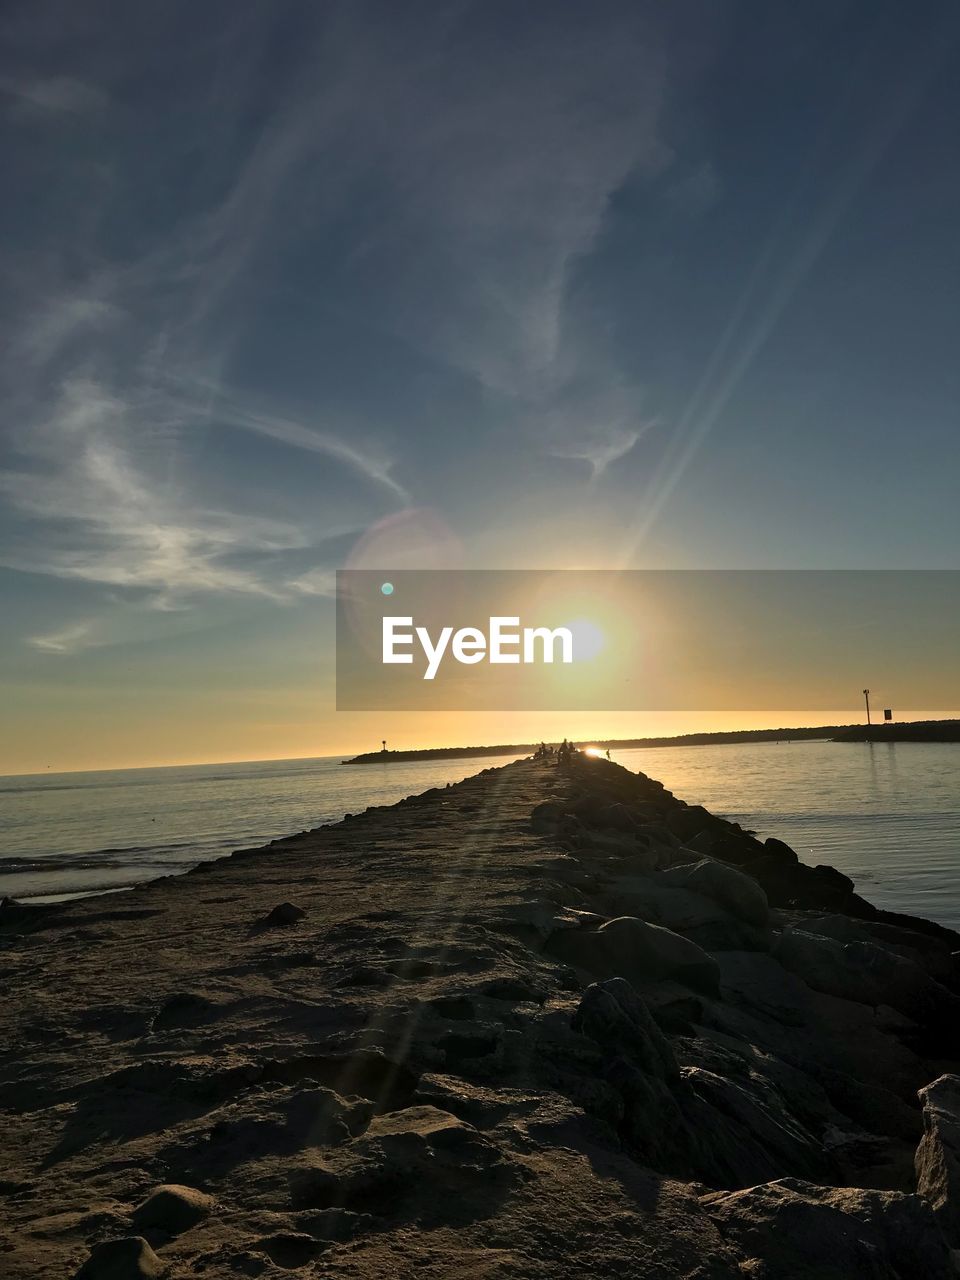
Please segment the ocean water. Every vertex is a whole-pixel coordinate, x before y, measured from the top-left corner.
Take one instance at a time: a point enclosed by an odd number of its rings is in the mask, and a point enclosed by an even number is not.
[[[878,907],[918,915],[960,930],[960,743],[840,743],[810,741],[624,751],[617,757],[622,764],[660,779],[678,796],[738,822],[764,838],[773,835],[788,842],[808,864],[829,863],[853,878],[859,892]]]
[[[344,815],[454,781],[516,757],[508,756],[400,764],[345,766],[336,758],[0,778],[0,893],[25,899],[122,889],[151,878],[184,871],[201,861],[340,819]],[[854,878],[861,893],[879,906],[921,915],[960,929],[960,744],[844,744],[806,742],[660,748],[613,752],[614,760],[658,778],[679,797],[736,820],[762,836],[775,835],[793,845],[805,862],[829,862]]]

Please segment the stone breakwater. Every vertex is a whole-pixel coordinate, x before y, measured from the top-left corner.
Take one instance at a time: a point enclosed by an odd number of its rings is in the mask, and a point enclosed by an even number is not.
[[[0,1010],[0,1274],[13,1280],[150,1277],[575,1277],[934,1278],[956,1276],[960,1251],[960,937],[933,924],[874,910],[836,870],[803,866],[792,851],[676,799],[655,781],[600,760],[577,759],[565,768],[526,760],[124,894],[42,907],[5,903],[0,912],[0,954],[5,994]]]

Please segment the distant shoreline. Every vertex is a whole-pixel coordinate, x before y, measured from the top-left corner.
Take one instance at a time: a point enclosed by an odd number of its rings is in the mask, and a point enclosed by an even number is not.
[[[943,720],[872,725],[837,725],[696,733],[676,736],[623,739],[582,739],[581,744],[588,743],[601,749],[621,750],[678,746],[722,745],[752,742],[787,742],[825,739],[840,742],[881,741],[960,742],[960,720]],[[343,765],[364,764],[381,764],[491,756],[530,754],[539,743],[522,743],[368,752],[340,761]]]
[[[818,726],[810,728],[781,728],[697,733],[677,736],[622,739],[585,738],[578,740],[578,745],[588,744],[601,749],[620,750],[677,746],[719,745],[762,741],[793,741],[827,739],[856,726]],[[431,760],[512,754],[528,754],[536,749],[537,743],[422,749],[365,753],[340,762],[346,764],[400,763],[421,760]]]

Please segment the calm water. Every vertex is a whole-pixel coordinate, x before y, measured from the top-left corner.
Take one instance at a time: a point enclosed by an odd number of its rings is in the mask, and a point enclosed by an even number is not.
[[[794,847],[804,862],[828,862],[852,877],[862,895],[879,907],[923,916],[960,930],[960,744],[881,743],[871,744],[800,742],[661,749],[623,752],[619,762],[658,778],[680,797],[738,822],[762,836],[775,835]]]
[[[431,786],[457,780],[511,757],[365,766],[340,766],[339,758],[0,778],[0,892],[23,898],[121,888],[135,882],[187,869],[201,860],[329,822],[373,804],[388,803]],[[923,915],[960,929],[960,744],[842,744],[809,742],[636,750],[614,753],[615,760],[660,779],[681,798],[735,819],[763,836],[774,834],[792,844],[806,862],[830,862],[853,877],[862,893],[877,905]]]

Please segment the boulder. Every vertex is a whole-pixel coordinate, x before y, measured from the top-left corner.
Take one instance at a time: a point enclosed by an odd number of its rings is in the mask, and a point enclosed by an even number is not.
[[[918,1191],[930,1204],[950,1245],[955,1249],[960,1249],[960,1075],[945,1074],[918,1091],[923,1107],[924,1133],[916,1153],[915,1164]]]
[[[903,956],[872,943],[862,942],[845,943],[796,928],[785,929],[773,951],[783,965],[816,991],[874,1006],[887,1005],[924,1026],[942,1022],[946,1028],[955,1027],[960,1019],[960,998],[929,977],[920,966]]]
[[[549,900],[537,899],[506,904],[501,910],[498,916],[483,916],[484,920],[506,931],[523,933],[530,931],[544,941],[559,931],[599,926],[603,921],[603,917],[593,913],[567,907],[562,907]]]
[[[629,834],[613,831],[602,831],[592,830],[583,834],[579,844],[580,850],[607,855],[613,858],[629,859],[633,867],[642,872],[649,874],[658,868],[665,859],[662,850],[657,846],[638,841],[636,834]]]
[[[644,1002],[628,981],[620,977],[593,984],[586,989],[572,1023],[574,1030],[593,1039],[609,1052],[623,1054],[646,1073],[668,1081],[679,1081],[679,1069],[672,1049]]]
[[[853,880],[835,868],[827,864],[816,864],[813,871],[823,880],[834,886],[843,893],[852,893],[855,886]]]
[[[651,822],[641,826],[642,834],[653,844],[669,850],[680,850],[681,842],[662,822]]]
[[[948,945],[941,940],[910,929],[877,921],[838,914],[806,915],[802,918],[792,921],[805,931],[847,942],[859,941],[872,942],[915,962],[932,977],[946,985],[957,982],[960,975]]]
[[[769,945],[769,937],[765,931],[736,918],[714,899],[685,888],[675,887],[660,876],[631,875],[611,877],[606,883],[602,893],[594,895],[594,900],[603,910],[632,915],[682,934],[707,951],[732,950],[766,950]]]
[[[690,1176],[690,1136],[685,1118],[671,1083],[645,1071],[624,1055],[618,1055],[606,1063],[603,1069],[603,1079],[619,1096],[622,1116],[619,1127],[633,1157],[649,1167],[680,1177]]]
[[[429,1104],[412,1106],[375,1116],[364,1134],[326,1154],[322,1162],[294,1167],[289,1175],[293,1207],[302,1210],[340,1208],[355,1212],[389,1214],[391,1218],[419,1223],[420,1228],[451,1227],[489,1215],[505,1190],[525,1176],[522,1168],[501,1150],[495,1141],[451,1113]]]
[[[712,856],[719,839],[717,833],[708,829],[704,829],[692,837],[686,840],[684,848],[700,856]]]
[[[564,806],[557,800],[546,800],[536,805],[531,814],[531,825],[536,832],[547,833],[554,831],[564,815]]]
[[[264,919],[264,924],[269,927],[282,927],[294,924],[305,917],[306,911],[288,902],[284,902],[274,907]]]
[[[783,863],[797,864],[799,860],[797,853],[786,843],[778,839],[771,837],[763,841],[763,851],[766,856],[774,858]]]
[[[824,1171],[824,1159],[821,1140],[792,1113],[793,1098],[783,1096],[771,1081],[758,1074],[741,1074],[736,1077],[700,1066],[682,1067],[683,1090],[677,1095],[686,1121],[689,1174],[710,1185],[732,1187],[756,1184],[788,1171],[806,1176],[820,1176]]]
[[[747,866],[764,854],[765,846],[755,837],[744,832],[731,830],[725,833],[718,833],[710,852],[712,856],[730,864],[741,866]]]
[[[688,840],[706,829],[723,829],[726,824],[699,805],[689,806],[680,804],[667,816],[666,825],[681,841]]]
[[[606,828],[628,833],[636,832],[637,824],[634,816],[624,803],[614,803],[605,806],[597,811],[595,818],[596,825],[602,828]]]
[[[751,925],[762,927],[767,923],[769,911],[766,895],[756,880],[730,866],[710,858],[705,858],[691,865],[671,867],[659,877],[667,884],[693,891],[718,902],[733,915]]]
[[[743,1255],[742,1270],[757,1280],[779,1280],[791,1277],[819,1280],[946,1280],[954,1275],[948,1249],[928,1204],[918,1196],[889,1191],[819,1186],[793,1178],[783,1178],[738,1191],[707,1194],[700,1201],[723,1234]]]
[[[636,990],[660,1028],[670,1034],[693,1035],[695,1024],[700,1023],[704,1016],[704,998],[678,983],[666,980],[640,984]]]
[[[138,1230],[158,1229],[171,1236],[177,1235],[189,1229],[205,1218],[213,1209],[215,1202],[212,1197],[192,1187],[176,1184],[166,1184],[158,1187],[137,1208],[132,1215],[133,1225]]]
[[[762,885],[771,906],[823,911],[847,911],[854,894],[842,883],[803,864],[784,861],[781,857],[763,853],[748,864],[749,873]]]
[[[671,931],[633,917],[620,917],[609,921],[596,930],[568,930],[553,934],[547,947],[555,956],[600,978],[622,976],[635,983],[659,979],[672,979],[712,996],[719,995],[719,967],[716,960],[691,941]]]
[[[104,1242],[94,1247],[88,1259],[75,1274],[75,1280],[137,1280],[162,1276],[167,1269],[145,1239],[138,1236],[130,1236]]]

